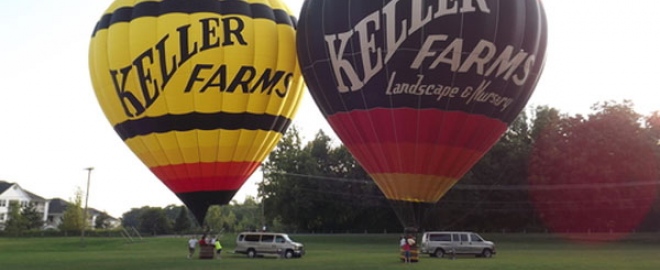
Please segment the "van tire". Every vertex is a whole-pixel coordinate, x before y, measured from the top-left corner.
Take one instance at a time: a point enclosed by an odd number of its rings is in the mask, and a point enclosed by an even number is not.
[[[288,259],[294,258],[293,257],[294,254],[292,250],[286,250],[285,254],[285,258]]]
[[[482,252],[481,256],[485,258],[491,258],[492,256],[492,251],[489,249],[484,249]]]
[[[440,249],[436,249],[434,253],[434,257],[440,258],[444,257],[444,253],[445,254],[444,250]]]
[[[248,249],[247,252],[247,257],[250,258],[255,258],[256,256],[256,251],[253,249]]]

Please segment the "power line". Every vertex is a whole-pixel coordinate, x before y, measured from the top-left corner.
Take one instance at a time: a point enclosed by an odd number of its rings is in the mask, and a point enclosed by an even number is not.
[[[370,179],[353,179],[337,177],[325,176],[319,176],[303,174],[292,173],[282,172],[272,172],[272,173],[281,175],[298,177],[302,178],[311,179],[325,180],[341,182],[354,183],[364,184],[375,185],[375,183]]]
[[[614,183],[597,183],[575,184],[555,184],[533,185],[501,185],[497,184],[487,185],[461,184],[460,181],[451,189],[466,190],[477,190],[500,191],[510,191],[555,190],[561,190],[568,189],[572,190],[579,189],[610,188],[633,187],[645,187],[660,186],[660,180],[656,180],[654,181],[638,181]],[[333,181],[350,183],[354,183],[370,185],[375,185],[372,179],[354,179],[326,176],[321,176],[282,172],[272,172],[275,174],[298,177],[299,178],[312,179]]]

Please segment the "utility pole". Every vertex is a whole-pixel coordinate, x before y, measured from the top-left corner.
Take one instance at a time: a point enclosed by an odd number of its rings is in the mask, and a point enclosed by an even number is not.
[[[84,240],[85,234],[85,230],[88,224],[87,219],[88,206],[89,190],[90,185],[91,173],[94,168],[95,167],[86,167],[88,168],[83,169],[88,171],[87,184],[85,197],[85,205],[83,213],[83,221],[81,233],[81,242],[84,248],[85,244]]]
[[[265,171],[265,163],[262,162],[261,165],[262,175],[261,194],[261,215],[262,227],[262,231],[264,231],[268,228],[266,228],[265,217]]]

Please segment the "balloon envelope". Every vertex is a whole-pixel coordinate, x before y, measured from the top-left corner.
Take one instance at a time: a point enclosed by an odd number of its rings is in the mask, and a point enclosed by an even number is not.
[[[483,0],[443,1],[400,0],[384,1],[306,0],[301,11],[297,39],[299,61],[307,84],[316,103],[340,139],[367,171],[389,200],[411,206],[397,213],[405,226],[418,226],[419,205],[436,203],[495,143],[526,104],[537,82],[543,66],[546,43],[546,20],[539,0]]]
[[[89,50],[89,68],[96,95],[103,111],[119,136],[154,174],[188,206],[201,225],[209,205],[226,204],[271,151],[288,127],[301,99],[303,83],[296,60],[295,39],[295,20],[280,0],[219,1],[215,0],[172,0],[152,1],[116,0],[105,12],[94,29]]]

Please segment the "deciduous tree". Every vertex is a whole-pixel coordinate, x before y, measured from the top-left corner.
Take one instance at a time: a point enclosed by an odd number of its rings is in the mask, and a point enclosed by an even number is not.
[[[64,211],[62,219],[62,223],[59,225],[59,229],[66,232],[70,232],[81,231],[85,223],[83,220],[82,195],[82,190],[78,187],[73,198]]]
[[[15,236],[20,236],[27,228],[27,222],[23,215],[21,215],[21,209],[17,201],[10,201],[8,207],[7,220],[5,224],[5,232],[10,235]]]
[[[23,207],[21,211],[21,215],[23,216],[25,223],[26,229],[30,230],[39,229],[43,226],[44,223],[43,218],[43,213],[37,211],[35,205],[30,203]]]
[[[141,232],[148,233],[153,235],[168,234],[171,230],[171,226],[170,222],[167,218],[163,209],[159,207],[150,207],[143,212],[140,217],[139,229]]]
[[[173,229],[176,233],[181,233],[185,232],[191,228],[191,223],[189,218],[188,211],[186,207],[181,207],[179,213],[176,218],[174,222]]]
[[[539,131],[530,165],[529,181],[532,198],[540,217],[551,230],[558,232],[629,232],[635,229],[648,212],[656,197],[658,174],[654,148],[657,144],[642,126],[643,118],[633,110],[632,103],[625,101],[621,103],[606,102],[595,105],[591,114],[584,116],[565,117],[547,125],[546,129]]]

